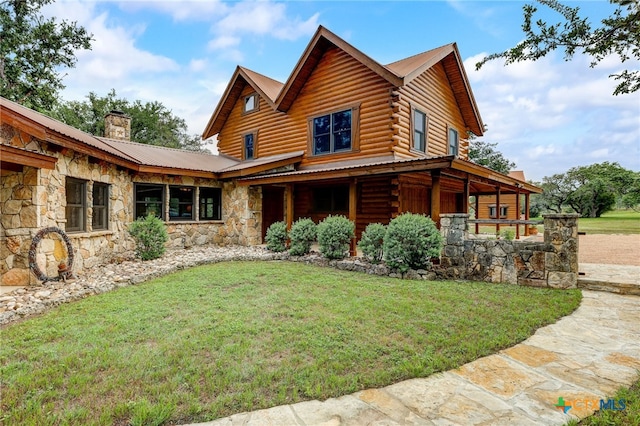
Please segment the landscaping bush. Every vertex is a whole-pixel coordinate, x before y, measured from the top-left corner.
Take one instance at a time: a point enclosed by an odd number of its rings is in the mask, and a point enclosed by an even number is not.
[[[285,222],[279,221],[271,224],[268,228],[265,236],[266,246],[269,250],[276,252],[282,252],[286,250],[286,244],[288,235]]]
[[[317,225],[317,237],[321,253],[328,259],[341,259],[345,257],[349,250],[350,242],[355,234],[355,224],[343,216],[329,216]]]
[[[515,231],[510,229],[506,229],[502,231],[501,235],[504,240],[506,240],[510,241],[515,239]]]
[[[162,220],[153,215],[148,215],[147,217],[138,219],[130,224],[128,231],[134,239],[136,243],[136,255],[143,260],[152,260],[160,257],[166,252],[165,244],[168,240],[168,234],[165,225]]]
[[[388,226],[383,243],[384,260],[390,268],[403,273],[411,269],[422,269],[428,266],[432,258],[440,256],[443,244],[441,235],[434,222],[428,216],[410,213],[405,213],[391,220]]]
[[[310,218],[302,218],[294,222],[289,233],[290,243],[289,254],[296,256],[300,256],[308,254],[310,251],[312,243],[316,240],[317,232],[316,231],[317,226]]]
[[[383,243],[386,230],[386,226],[379,223],[371,223],[366,227],[358,244],[358,246],[362,251],[366,259],[370,262],[376,264],[381,262],[383,255]]]

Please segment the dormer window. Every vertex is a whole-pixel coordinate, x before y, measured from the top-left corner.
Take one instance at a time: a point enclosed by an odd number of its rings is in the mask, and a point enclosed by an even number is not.
[[[254,94],[249,95],[244,98],[244,108],[242,112],[247,113],[258,110],[259,102],[258,94],[256,93],[252,93]]]

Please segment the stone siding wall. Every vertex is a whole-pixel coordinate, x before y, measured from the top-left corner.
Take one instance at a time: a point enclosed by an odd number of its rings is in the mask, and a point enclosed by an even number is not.
[[[92,230],[92,208],[87,207],[86,232],[67,232],[75,253],[73,268],[76,272],[99,265],[130,258],[134,255],[135,244],[127,231],[128,226],[134,219],[134,183],[143,183],[205,187],[222,187],[222,221],[210,221],[166,222],[170,239],[166,246],[178,248],[209,244],[226,245],[230,244],[253,245],[261,243],[261,190],[209,179],[149,174],[135,174],[103,161],[97,162],[82,154],[41,141],[4,123],[0,132],[0,143],[8,144],[57,157],[56,167],[52,170],[24,167],[21,172],[3,171],[0,187],[0,285],[22,285],[37,284],[37,279],[29,270],[29,250],[34,236],[43,228],[56,227],[66,231],[66,196],[65,181],[68,176],[86,181],[87,206],[92,206],[93,182],[109,184],[108,230]],[[52,277],[58,275],[58,264],[66,259],[66,247],[57,234],[50,234],[38,244],[36,260],[41,271]],[[169,203],[167,199],[165,207],[168,213]]]
[[[468,214],[447,214],[441,216],[441,231],[445,242],[437,274],[444,277],[516,284],[530,286],[560,288],[576,288],[578,276],[578,244],[577,223],[578,215],[570,214],[544,215],[544,242],[472,239],[468,232]]]

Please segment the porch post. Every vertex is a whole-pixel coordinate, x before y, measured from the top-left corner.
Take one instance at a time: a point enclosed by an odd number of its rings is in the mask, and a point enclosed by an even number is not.
[[[441,193],[440,174],[440,170],[432,170],[431,173],[432,180],[431,201],[431,218],[436,224],[439,229],[440,226],[440,221]]]
[[[480,205],[479,201],[479,197],[478,193],[476,193],[475,200],[475,219],[478,220],[479,218],[479,209]],[[480,226],[478,222],[476,222],[475,225],[475,234],[478,235],[479,233],[479,226]]]
[[[529,214],[530,206],[530,193],[525,193],[525,220],[529,220],[530,218]],[[529,236],[530,235],[529,230],[529,226],[527,223],[525,226],[525,230],[524,234],[525,236]]]
[[[500,203],[500,195],[501,191],[500,190],[500,185],[495,188],[497,189],[496,198],[496,219],[497,217],[498,221],[496,224],[496,234],[499,234],[500,230],[500,225],[499,221],[501,216],[500,213],[501,208]]]
[[[517,220],[520,220],[521,214],[520,215],[521,207],[521,201],[519,185],[516,192],[516,196]],[[520,224],[516,222],[516,234],[515,238],[518,239],[520,238]],[[525,227],[526,229],[526,224]]]
[[[351,179],[349,187],[349,220],[356,224],[357,220],[357,179]],[[354,236],[351,240],[350,245],[350,256],[357,256],[356,236],[354,231]]]
[[[293,213],[294,205],[293,198],[294,184],[286,184],[285,190],[286,208],[285,216],[286,218],[286,224],[287,230],[290,230],[293,222]]]
[[[470,183],[468,178],[467,177],[464,181],[462,206],[462,212],[460,213],[468,214],[469,212],[469,207],[470,187]]]

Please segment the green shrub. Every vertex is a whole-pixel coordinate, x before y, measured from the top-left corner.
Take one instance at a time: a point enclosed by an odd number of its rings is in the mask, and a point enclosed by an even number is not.
[[[165,244],[168,240],[168,236],[165,224],[160,219],[153,215],[148,215],[147,217],[138,219],[130,224],[128,231],[134,239],[136,243],[136,255],[143,260],[152,260],[160,257],[166,252]]]
[[[282,252],[286,250],[286,245],[288,234],[285,222],[279,221],[271,224],[268,228],[265,237],[266,245],[269,250],[276,252]]]
[[[358,246],[362,251],[366,259],[371,262],[377,264],[382,260],[383,254],[383,243],[386,230],[386,226],[379,223],[370,223],[365,229],[359,242]]]
[[[515,239],[515,231],[510,229],[504,229],[501,234],[503,239],[510,241]]]
[[[442,249],[442,237],[434,222],[427,216],[409,213],[405,213],[391,220],[388,225],[383,244],[384,256],[385,261],[390,268],[403,273],[411,269],[421,269],[427,267],[430,263],[431,258],[439,257]]]
[[[351,240],[354,236],[355,226],[350,220],[343,216],[329,216],[317,225],[317,237],[321,253],[328,259],[343,259],[348,253]]]
[[[317,226],[310,218],[302,218],[294,222],[289,233],[290,243],[289,254],[296,256],[300,256],[308,254],[310,251],[312,243],[316,240],[317,231],[316,230]]]

